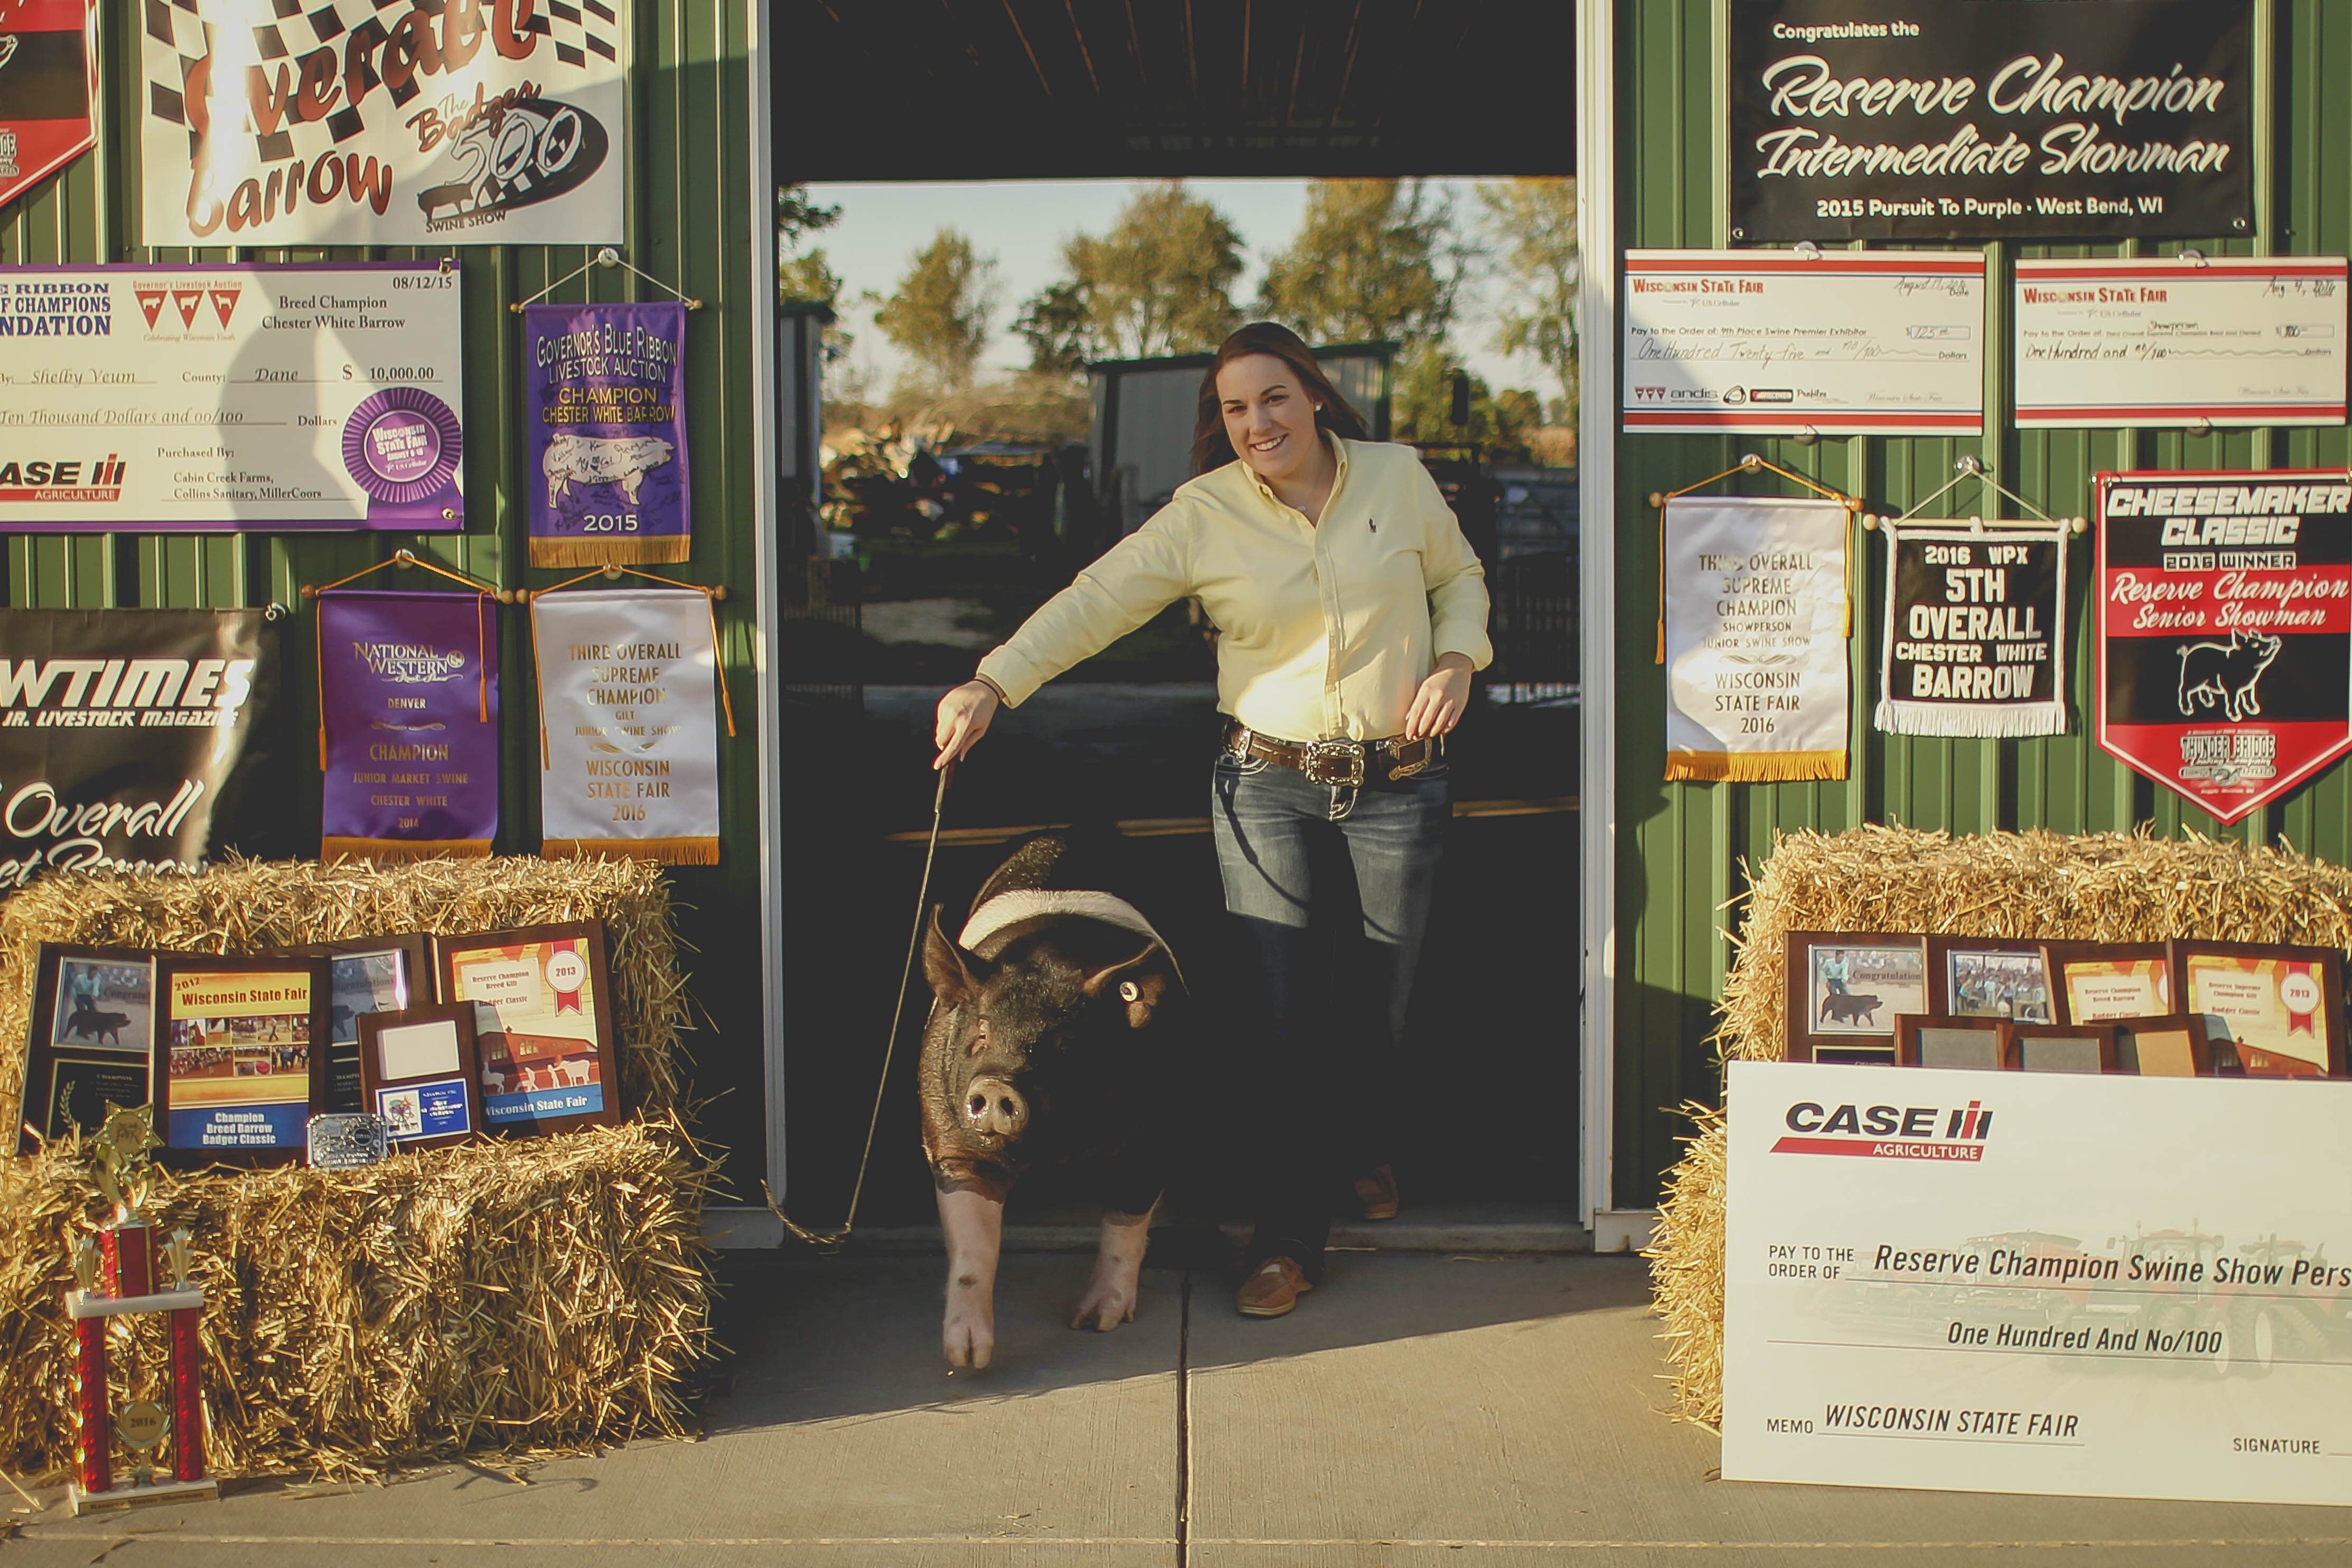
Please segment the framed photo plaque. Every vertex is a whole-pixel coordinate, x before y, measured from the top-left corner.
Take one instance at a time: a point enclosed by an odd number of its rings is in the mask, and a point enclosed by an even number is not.
[[[2039,944],[1962,936],[1935,936],[1928,938],[1933,1001],[1942,1014],[1954,1017],[2011,1019],[2021,1022],[2052,1022],[2055,1017],[2048,963]]]
[[[2051,942],[2043,945],[2058,1004],[2058,1023],[2078,1024],[2167,1015],[2174,1011],[2169,953],[2165,943]]]
[[[1937,1015],[1903,1015],[1896,1020],[1896,1062],[1902,1066],[2001,1071],[2006,1064],[2001,1020],[1996,1017]]]
[[[1786,1056],[1792,1060],[1894,1063],[1896,1020],[1900,1015],[1930,1013],[1925,938],[1919,936],[1802,931],[1786,934]]]
[[[2199,1016],[2217,1046],[2225,1040],[2233,1046],[2242,1069],[2249,1077],[2295,1078],[2343,1077],[2346,1071],[2342,952],[2333,949],[2182,940],[2171,944],[2182,995],[2179,1010]]]
[[[585,921],[434,940],[441,1001],[475,1005],[482,1116],[489,1131],[509,1133],[550,1132],[616,1121],[620,1116],[612,1032],[612,1004],[602,921]]]
[[[368,1111],[383,1121],[386,1143],[395,1149],[419,1150],[442,1146],[481,1135],[484,1126],[478,1063],[475,1005],[467,1002],[377,1011],[358,1015],[359,1057],[363,1093]]]
[[[155,1122],[166,1157],[182,1165],[207,1161],[268,1164],[299,1158],[307,1149],[307,1126],[324,1080],[323,1057],[313,1050],[325,1038],[329,985],[327,960],[168,952],[157,955],[158,1040],[152,1082]]]
[[[320,1109],[333,1113],[362,1110],[358,1019],[369,1013],[399,1010],[430,1000],[433,992],[428,937],[416,933],[350,939],[287,950],[299,956],[327,958],[330,967],[330,994],[326,1047],[326,1076]]]
[[[16,1150],[31,1153],[40,1140],[62,1137],[76,1130],[96,1131],[109,1104],[134,1108],[151,1103],[154,953],[142,950],[84,947],[43,943],[38,954]]]

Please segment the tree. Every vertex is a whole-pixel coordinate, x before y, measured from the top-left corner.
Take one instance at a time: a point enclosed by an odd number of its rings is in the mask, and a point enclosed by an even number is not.
[[[990,321],[998,302],[994,258],[978,256],[967,237],[943,226],[926,247],[915,254],[895,293],[878,302],[875,321],[885,336],[912,361],[919,375],[940,389],[959,390],[969,385],[990,335]]]
[[[1442,340],[1452,321],[1466,255],[1454,237],[1451,203],[1441,193],[1433,199],[1423,181],[1325,179],[1312,183],[1300,230],[1288,248],[1270,259],[1263,289],[1265,313],[1290,324],[1310,342],[1393,340],[1411,344]]]
[[[780,302],[813,301],[831,307],[836,304],[844,282],[831,269],[824,248],[807,244],[811,236],[838,223],[842,209],[812,202],[805,184],[780,184],[776,193],[778,293]]]
[[[1076,282],[1065,280],[1051,283],[1023,303],[1022,313],[1013,321],[1013,331],[1029,345],[1031,371],[1067,376],[1082,371],[1094,348],[1094,338],[1082,289]]]
[[[1482,184],[1478,189],[1486,236],[1500,257],[1509,302],[1499,312],[1496,346],[1506,353],[1531,351],[1559,380],[1565,402],[1565,423],[1574,425],[1580,402],[1576,303],[1580,273],[1574,180],[1564,178],[1515,178]]]
[[[1073,237],[1063,247],[1069,286],[1084,310],[1086,347],[1097,357],[1141,357],[1213,349],[1239,321],[1230,290],[1243,270],[1241,238],[1228,219],[1208,202],[1193,197],[1179,179],[1144,184],[1106,235]]]
[[[1490,390],[1482,378],[1465,372],[1469,392],[1469,421],[1462,426],[1452,423],[1453,381],[1461,365],[1449,344],[1440,341],[1417,345],[1402,355],[1396,367],[1391,403],[1392,427],[1398,439],[1427,443],[1476,442],[1495,455],[1524,455],[1531,435],[1542,425],[1541,399],[1532,391],[1522,389]]]

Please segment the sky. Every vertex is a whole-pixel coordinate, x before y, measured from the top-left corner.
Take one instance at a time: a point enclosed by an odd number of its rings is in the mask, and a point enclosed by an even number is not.
[[[1135,181],[1097,180],[818,184],[810,189],[814,202],[841,208],[840,222],[814,237],[845,285],[841,324],[856,336],[850,363],[877,393],[887,389],[904,361],[873,324],[873,307],[856,298],[866,289],[887,295],[894,289],[913,257],[944,226],[961,230],[982,254],[996,258],[1002,301],[992,321],[996,335],[982,361],[982,374],[1026,368],[1027,348],[1010,330],[1021,302],[1063,275],[1062,243],[1075,234],[1107,231],[1129,199]],[[1269,180],[1190,180],[1187,188],[1222,211],[1244,239],[1245,269],[1234,298],[1244,306],[1257,295],[1267,258],[1289,245],[1304,215],[1307,181]],[[1559,390],[1533,355],[1504,356],[1492,350],[1494,283],[1482,279],[1465,289],[1452,339],[1468,368],[1494,387],[1524,386],[1555,397]],[[1441,182],[1453,195],[1458,225],[1476,217],[1475,181]]]

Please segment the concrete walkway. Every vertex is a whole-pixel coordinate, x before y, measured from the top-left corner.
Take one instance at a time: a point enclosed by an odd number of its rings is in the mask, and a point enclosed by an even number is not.
[[[1739,1485],[1712,1480],[1717,1440],[1657,1413],[1666,1394],[1641,1263],[1626,1258],[1377,1252],[1337,1255],[1327,1284],[1283,1321],[1237,1318],[1225,1279],[1151,1269],[1139,1321],[1107,1337],[1062,1327],[1088,1266],[1084,1257],[1036,1253],[1007,1258],[1000,1286],[998,1363],[984,1373],[948,1375],[937,1352],[937,1258],[730,1256],[725,1332],[739,1351],[704,1437],[544,1465],[523,1484],[467,1467],[442,1467],[387,1487],[239,1483],[217,1504],[72,1520],[55,1492],[0,1550],[7,1568],[377,1565],[495,1561],[499,1568],[587,1568],[648,1558],[674,1564],[1189,1565],[1192,1568],[1570,1564],[2046,1563],[2055,1565],[2342,1564],[2352,1560],[2352,1510]]]

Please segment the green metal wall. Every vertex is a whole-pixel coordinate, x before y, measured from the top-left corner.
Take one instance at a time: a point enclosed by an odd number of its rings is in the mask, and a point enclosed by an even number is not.
[[[2333,861],[2352,860],[2352,772],[2343,763],[2228,828],[2096,750],[2088,729],[2090,541],[2077,540],[2071,575],[2071,734],[2045,739],[1987,741],[1888,737],[1870,728],[1885,542],[1869,532],[1852,644],[1853,765],[1845,782],[1774,785],[1663,784],[1664,674],[1653,661],[1657,582],[1656,517],[1646,498],[1727,468],[1749,450],[1864,499],[1871,510],[1900,511],[1944,485],[1960,454],[1976,453],[2002,482],[2054,516],[2092,511],[2091,477],[2109,468],[2346,468],[2352,443],[2346,428],[2231,430],[2196,437],[2179,430],[2017,431],[2011,426],[2010,298],[2018,257],[2139,255],[2137,246],[1989,245],[1985,438],[1825,437],[1809,447],[1788,439],[1641,435],[1617,439],[1615,654],[1620,965],[1614,1204],[1651,1207],[1685,1124],[1670,1109],[1686,1100],[1714,1100],[1720,1083],[1708,1036],[1728,953],[1719,909],[1743,888],[1739,862],[1759,863],[1777,831],[1885,822],[1962,833],[2042,827],[2068,833],[2134,827],[2292,845]],[[1623,247],[1724,247],[1722,0],[1617,0],[1617,224]],[[2352,10],[2336,0],[2256,0],[2254,47],[2256,233],[2149,247],[2152,256],[2194,242],[2208,254],[2347,255],[2352,236]],[[1951,497],[1961,515],[1979,509],[1965,485]]]
[[[752,335],[768,319],[751,268],[752,205],[748,162],[752,100],[746,63],[749,0],[635,0],[624,256],[705,303],[689,320],[687,369],[695,539],[692,563],[664,573],[730,589],[719,610],[722,666],[734,698],[739,736],[720,742],[723,864],[674,873],[696,997],[707,1008],[706,1032],[693,1037],[700,1093],[730,1092],[702,1115],[702,1131],[732,1149],[729,1170],[740,1189],[756,1194],[763,1152],[759,941],[753,568],[754,530]],[[563,575],[526,566],[528,470],[523,445],[520,321],[506,309],[586,261],[585,247],[177,248],[141,247],[137,7],[101,5],[100,145],[0,213],[0,267],[38,263],[283,261],[457,258],[464,288],[467,529],[462,535],[15,535],[5,542],[9,604],[20,606],[253,606],[275,602],[300,612],[285,624],[285,766],[270,775],[316,853],[318,812],[311,621],[299,591],[389,558],[397,546],[509,588],[541,586]],[[540,844],[535,699],[523,611],[503,611],[501,852],[533,853]],[[660,297],[618,269],[597,269],[551,298],[615,301]],[[367,585],[424,589],[439,584],[429,574],[392,569]]]

